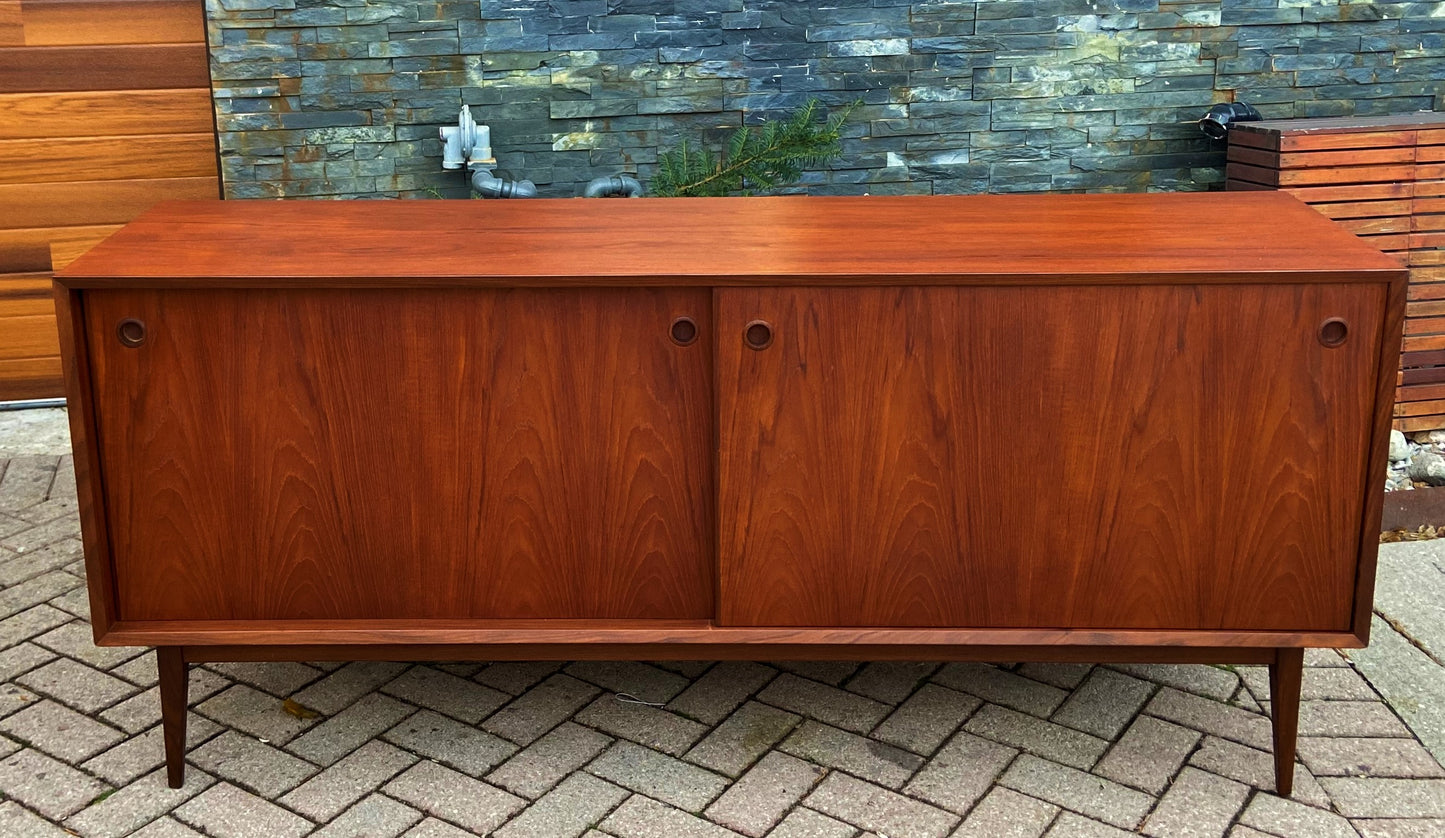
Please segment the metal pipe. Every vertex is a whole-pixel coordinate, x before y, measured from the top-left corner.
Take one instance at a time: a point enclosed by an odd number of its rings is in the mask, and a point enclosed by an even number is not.
[[[5,401],[0,401],[0,411],[8,411],[30,409],[66,407],[66,402],[65,398],[52,398],[48,399],[40,399]]]
[[[508,180],[497,177],[490,169],[478,169],[472,176],[472,187],[485,198],[533,198],[537,196],[537,189],[533,182],[525,180],[521,181]]]
[[[584,191],[584,197],[590,198],[607,197],[623,197],[632,198],[641,197],[643,190],[639,181],[629,176],[601,177],[594,179],[587,184]]]

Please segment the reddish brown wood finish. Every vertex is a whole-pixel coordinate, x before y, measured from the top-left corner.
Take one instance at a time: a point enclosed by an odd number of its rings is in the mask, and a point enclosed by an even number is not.
[[[678,347],[668,337],[673,317],[689,314],[707,331],[710,298],[704,290],[298,291],[109,291],[88,293],[86,335],[91,348],[121,618],[134,620],[215,619],[538,617],[569,618],[704,618],[712,614],[711,359],[704,345]],[[117,340],[117,324],[129,317],[146,323],[146,343],[132,350]]]
[[[1270,663],[1269,672],[1272,728],[1277,794],[1287,797],[1292,794],[1303,669],[1303,648],[1282,648],[1277,651],[1276,660]]]
[[[186,88],[209,85],[206,51],[195,44],[183,43],[163,44],[133,44],[94,46],[52,46],[0,47],[0,93]]]
[[[786,197],[583,202],[567,199],[483,202],[459,208],[455,201],[403,201],[380,208],[371,202],[201,202],[162,205],[143,216],[58,274],[74,287],[187,287],[204,278],[206,286],[381,285],[699,285],[915,284],[921,280],[961,284],[1092,282],[1096,283],[1225,282],[1309,282],[1398,267],[1287,196],[1216,193],[1138,195],[870,197],[844,198]],[[485,254],[459,250],[453,236],[438,231],[486,242]],[[325,260],[316,259],[317,242],[327,242]]]
[[[1364,493],[1364,510],[1359,530],[1359,543],[1352,629],[1361,646],[1367,644],[1370,633],[1378,551],[1384,500],[1384,483],[1388,465],[1389,438],[1392,425],[1392,402],[1399,363],[1398,347],[1405,317],[1407,280],[1399,274],[1386,288],[1386,302],[1381,333],[1381,348],[1377,360],[1372,425],[1365,472],[1359,478],[1358,490]]]
[[[164,646],[156,649],[157,655],[165,753],[166,757],[168,785],[172,788],[181,788],[184,782],[184,761],[188,705],[188,668],[182,647]]]
[[[1368,634],[1379,504],[1405,299],[1404,269],[1285,194],[988,198],[180,204],[155,210],[61,272],[58,291],[97,642],[160,645],[170,780],[182,770],[185,661],[316,658],[795,658],[1234,661],[1292,666],[1291,648],[1360,645]],[[145,322],[145,341],[123,347],[116,328],[127,317]],[[1033,463],[1004,456],[1009,439],[1039,443]],[[1349,324],[1342,347],[1319,342],[1329,317]],[[459,227],[487,247],[468,250],[434,231]],[[673,339],[678,317],[695,323],[698,340]],[[1402,196],[1330,194],[1336,204]],[[1280,736],[1292,736],[1291,707],[1280,707]]]
[[[585,644],[495,646],[489,645],[443,644],[374,645],[226,646],[207,645],[182,647],[187,662],[407,660],[430,661],[463,660],[699,660],[757,660],[759,648],[749,643],[712,646],[659,646],[647,644]],[[1262,647],[1060,646],[914,646],[890,644],[886,645],[778,645],[765,648],[770,660],[900,660],[933,661],[958,660],[1004,663],[1036,661],[1106,663],[1195,663],[1272,664],[1278,659],[1277,649]]]
[[[77,481],[78,509],[81,520],[92,629],[97,643],[101,643],[116,618],[116,580],[113,569],[95,403],[92,397],[92,373],[91,350],[86,336],[83,294],[55,285],[54,296],[61,348],[74,467]]]
[[[1363,475],[1374,411],[1358,394],[1373,390],[1385,302],[1381,285],[1328,286],[828,289],[726,289],[718,292],[720,620],[725,625],[859,625],[1343,631],[1351,625],[1362,494],[1337,492],[1338,475]],[[759,317],[775,324],[776,342],[763,352],[743,346],[742,324]],[[1316,337],[1319,324],[1333,316],[1353,324],[1345,346],[1327,350]],[[1252,374],[1266,357],[1280,375]],[[1027,462],[1009,440],[1030,440]]]
[[[404,646],[430,644],[453,644],[502,648],[540,644],[620,645],[694,649],[746,645],[771,647],[839,648],[896,646],[938,649],[993,646],[1023,647],[1027,646],[1086,647],[1159,645],[1175,649],[1231,647],[1272,648],[1284,646],[1344,648],[1360,645],[1349,632],[1105,630],[1036,628],[1008,629],[891,628],[867,627],[722,627],[709,620],[367,620],[207,620],[122,621],[115,623],[100,645],[258,645],[262,646],[307,645]]]

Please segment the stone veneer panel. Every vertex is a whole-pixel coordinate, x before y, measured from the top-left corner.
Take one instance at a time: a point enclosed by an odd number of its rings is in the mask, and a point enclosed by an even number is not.
[[[809,174],[802,187],[814,193],[930,193],[1218,188],[1224,152],[1190,125],[1215,101],[1248,100],[1270,118],[1397,113],[1445,107],[1445,3],[1347,0],[997,0],[831,0],[827,4],[771,0],[207,0],[214,94],[228,197],[339,197],[465,195],[464,176],[441,171],[437,127],[452,123],[464,102],[490,129],[503,173],[534,180],[545,195],[572,196],[592,177],[627,172],[649,178],[660,150],[683,138],[716,140],[728,131],[819,97],[826,103],[865,102],[848,126],[844,158],[829,171]]]

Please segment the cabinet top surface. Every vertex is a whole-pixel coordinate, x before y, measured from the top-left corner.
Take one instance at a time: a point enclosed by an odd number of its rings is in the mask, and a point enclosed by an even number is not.
[[[75,287],[350,284],[397,280],[512,285],[608,284],[607,279],[649,278],[652,284],[762,284],[783,279],[849,283],[880,276],[923,277],[958,283],[1019,279],[1190,281],[1215,277],[1272,274],[1260,279],[1343,279],[1363,271],[1401,272],[1401,266],[1287,194],[1271,192],[1080,195],[1009,195],[902,197],[758,197],[752,198],[337,201],[223,201],[162,203],[56,274],[61,283]]]

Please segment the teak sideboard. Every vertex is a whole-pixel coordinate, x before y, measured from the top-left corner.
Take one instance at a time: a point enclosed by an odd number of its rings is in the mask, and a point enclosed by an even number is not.
[[[1229,662],[1269,664],[1278,791],[1290,792],[1304,648],[1366,644],[1406,282],[1401,267],[1286,194],[1149,195],[346,202],[198,202],[161,205],[56,276],[92,615],[99,645],[157,645],[170,782],[181,783],[189,662],[281,659],[788,658]]]

